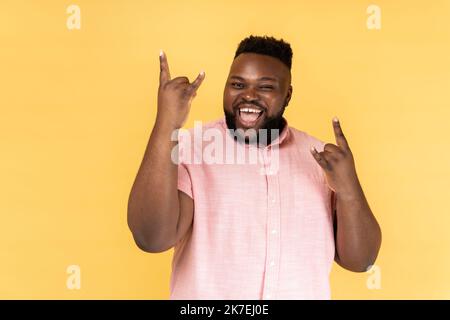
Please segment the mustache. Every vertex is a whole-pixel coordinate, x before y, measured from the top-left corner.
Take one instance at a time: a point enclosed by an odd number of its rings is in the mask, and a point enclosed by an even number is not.
[[[236,112],[237,110],[242,104],[251,105],[258,107],[264,111],[265,113],[267,110],[267,108],[263,106],[258,102],[254,101],[252,102],[244,101],[240,101],[233,106],[233,110]]]

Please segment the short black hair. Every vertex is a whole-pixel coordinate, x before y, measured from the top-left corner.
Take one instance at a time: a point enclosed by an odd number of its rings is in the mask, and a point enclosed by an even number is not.
[[[256,36],[250,35],[250,36],[242,40],[239,44],[234,57],[235,58],[242,53],[253,53],[266,55],[271,56],[278,59],[282,62],[291,70],[292,62],[292,50],[290,44],[286,42],[282,39],[278,40],[273,37],[265,36]]]

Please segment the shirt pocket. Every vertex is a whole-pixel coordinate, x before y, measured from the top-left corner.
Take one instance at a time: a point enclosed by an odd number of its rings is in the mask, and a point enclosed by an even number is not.
[[[297,215],[300,215],[302,221],[306,223],[327,223],[331,216],[331,208],[330,204],[331,196],[331,191],[328,187],[323,177],[315,173],[306,172],[300,171],[293,175],[292,179],[293,183],[294,196],[293,203],[294,209]]]

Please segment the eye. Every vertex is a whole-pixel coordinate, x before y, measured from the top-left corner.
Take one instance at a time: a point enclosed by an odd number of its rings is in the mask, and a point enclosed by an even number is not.
[[[265,86],[261,86],[259,87],[263,90],[265,90],[269,91],[274,89],[274,87],[269,85],[263,85]]]
[[[233,87],[239,89],[243,88],[245,86],[241,83],[236,82],[232,82],[231,85]]]

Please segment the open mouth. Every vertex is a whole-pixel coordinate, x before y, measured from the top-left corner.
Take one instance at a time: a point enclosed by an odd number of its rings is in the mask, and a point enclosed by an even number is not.
[[[247,128],[251,128],[255,126],[260,119],[264,111],[255,107],[240,107],[238,111],[238,120],[242,126],[242,127]]]

